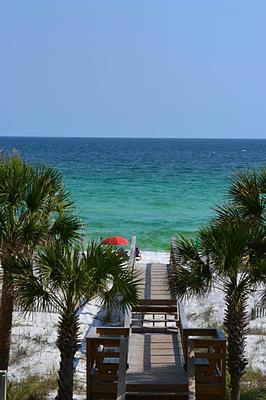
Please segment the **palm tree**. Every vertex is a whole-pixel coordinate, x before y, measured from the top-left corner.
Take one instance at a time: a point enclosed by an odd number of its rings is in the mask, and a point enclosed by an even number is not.
[[[69,243],[73,240],[77,240],[80,236],[78,232],[81,225],[78,219],[71,214],[72,206],[69,196],[64,187],[61,175],[52,168],[43,166],[32,166],[14,153],[8,157],[1,157],[0,162],[0,257],[3,274],[0,315],[0,369],[7,369],[9,359],[13,305],[13,280],[7,279],[6,264],[9,263],[19,255],[28,254],[33,254],[37,247],[59,238],[65,243]]]
[[[79,317],[76,310],[85,296],[88,301],[98,296],[104,303],[126,308],[138,302],[138,281],[137,275],[127,268],[124,257],[113,252],[111,248],[92,242],[84,252],[78,245],[72,249],[68,246],[54,245],[46,248],[38,253],[34,267],[31,259],[24,257],[11,267],[16,296],[19,300],[25,311],[29,311],[34,303],[45,308],[49,303],[57,308],[60,315],[58,326],[58,335],[57,344],[61,358],[58,376],[58,400],[72,400],[73,392],[74,356],[79,346]],[[20,275],[23,269],[23,276]],[[117,294],[119,292],[119,301]]]
[[[223,291],[226,306],[224,320],[224,324],[228,340],[228,368],[230,375],[231,399],[236,400],[240,399],[240,378],[244,374],[247,363],[245,356],[245,342],[248,324],[247,315],[247,301],[249,294],[255,291],[259,285],[266,283],[266,237],[265,214],[266,201],[264,195],[266,187],[266,171],[260,171],[259,173],[251,172],[241,173],[236,176],[229,191],[230,200],[229,204],[222,208],[217,208],[216,218],[205,228],[200,231],[197,243],[179,236],[173,247],[174,268],[170,280],[170,286],[180,299],[186,296],[201,296],[209,292],[212,288],[216,287]]]

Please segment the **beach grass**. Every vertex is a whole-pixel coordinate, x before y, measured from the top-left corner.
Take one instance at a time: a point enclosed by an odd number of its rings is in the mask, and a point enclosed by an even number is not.
[[[24,379],[19,382],[13,382],[9,383],[7,393],[7,400],[47,400],[50,392],[55,389],[56,389],[57,385],[57,380],[55,376],[50,376],[46,378],[43,378],[39,376],[34,375],[30,375]]]
[[[245,373],[242,378],[241,391],[241,400],[266,400],[266,378],[265,374],[261,371],[253,368],[252,367],[248,367]]]
[[[247,391],[241,394],[241,400],[266,400],[266,388],[255,388],[253,389],[247,390]]]

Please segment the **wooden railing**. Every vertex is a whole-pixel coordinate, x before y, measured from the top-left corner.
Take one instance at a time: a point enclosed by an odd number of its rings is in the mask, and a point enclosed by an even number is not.
[[[177,305],[178,309],[179,329],[183,358],[184,368],[188,371],[189,391],[189,400],[197,400],[195,399],[205,400],[213,398],[223,400],[226,396],[226,340],[222,331],[215,328],[211,329],[207,328],[190,328],[186,317],[183,304],[180,301]],[[170,259],[170,273],[172,268],[178,268],[175,264],[174,249],[174,240],[172,240]]]
[[[0,400],[6,400],[7,392],[7,371],[5,370],[0,370]]]
[[[119,368],[118,373],[117,392],[117,396],[116,400],[125,400],[126,396],[126,375],[127,363],[127,359],[128,347],[127,349],[128,342],[128,338],[124,337],[125,336],[120,336],[120,351]]]
[[[251,313],[251,320],[253,320],[257,318],[265,317],[266,315],[266,305],[262,306],[256,306],[252,308]]]
[[[128,264],[128,268],[133,272],[135,268],[136,252],[136,237],[134,234],[131,239],[131,243],[129,257]],[[124,323],[124,327],[130,328],[131,324],[132,313],[132,309],[130,308],[128,308],[125,312]]]
[[[126,389],[125,384],[125,377],[127,366],[128,347],[129,329],[122,327],[97,327],[95,336],[87,338],[87,399],[91,400],[98,399],[105,399],[106,397],[116,400],[125,400]]]
[[[129,256],[127,265],[129,270],[130,270],[133,272],[135,268],[135,262],[136,256],[135,258],[136,250],[136,237],[134,234],[131,239],[131,243]],[[132,311],[131,308],[129,308],[125,311],[124,316],[124,327],[126,327],[130,328],[131,322]]]
[[[184,310],[183,304],[179,302],[179,325],[183,356],[184,368],[188,371],[189,391],[189,400],[194,400],[198,398],[203,399],[210,399],[212,395],[217,399],[225,399],[226,391],[226,341],[222,331],[218,329],[200,328],[189,328],[187,322]]]
[[[188,400],[196,400],[196,388],[195,369],[195,356],[194,343],[193,339],[189,339],[187,345],[187,350],[189,359],[188,368]]]
[[[226,396],[226,342],[224,337],[220,335],[216,329],[215,335],[211,336],[214,332],[210,329],[203,330],[199,329],[190,329],[189,331],[184,333],[187,335],[187,346],[186,350],[187,354],[187,365],[189,385],[189,400],[199,399],[203,400],[212,398],[224,400]]]
[[[262,300],[256,302],[254,305],[254,306],[251,311],[251,320],[253,320],[257,318],[265,317],[266,315],[266,299],[264,298],[260,299]]]
[[[124,327],[130,329],[131,325],[132,315],[132,308],[128,308],[125,312],[124,323]]]
[[[130,253],[129,254],[128,267],[133,271],[135,267],[136,253],[136,237],[134,234],[131,239]]]

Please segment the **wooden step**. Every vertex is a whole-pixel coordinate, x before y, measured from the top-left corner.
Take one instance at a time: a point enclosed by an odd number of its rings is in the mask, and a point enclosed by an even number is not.
[[[172,305],[177,306],[177,301],[174,299],[166,299],[162,298],[164,299],[144,299],[140,301],[140,305]]]
[[[140,323],[145,322],[173,322],[177,323],[178,321],[178,319],[170,318],[172,319],[162,318],[158,319],[154,318],[149,318],[151,319],[145,318],[143,319],[133,318],[130,320],[133,322],[142,322]]]
[[[144,315],[168,315],[175,316],[176,319],[178,319],[178,312],[176,310],[173,312],[171,312],[167,311],[166,313],[163,311],[157,311],[156,309],[156,312],[150,311],[146,311],[142,313],[142,312],[137,311],[133,311],[132,313],[132,317],[134,318],[139,315],[141,316]]]
[[[137,312],[141,313],[152,312],[156,313],[157,312],[162,312],[166,314],[169,313],[177,313],[177,306],[175,305],[138,305],[134,307],[133,307],[132,311],[133,313]]]
[[[171,334],[174,333],[169,331],[168,332],[169,328],[164,326],[160,327],[152,326],[148,327],[150,326],[132,326],[132,333],[160,333],[167,334]],[[176,331],[175,332],[176,334]]]
[[[126,399],[127,400],[145,399],[150,400],[176,399],[179,400],[188,400],[188,384],[178,384],[127,384]]]
[[[126,400],[139,400],[143,399],[152,400],[179,400],[188,400],[188,394],[186,393],[170,393],[150,392],[130,392],[126,393]]]
[[[150,393],[154,392],[159,393],[164,393],[162,394],[168,393],[183,394],[188,392],[188,384],[180,382],[181,383],[169,383],[165,384],[161,383],[127,383],[126,388],[126,392],[129,393],[137,392],[140,393]]]
[[[94,393],[90,395],[89,399],[92,400],[117,400],[117,393]],[[136,398],[134,399],[136,400]]]

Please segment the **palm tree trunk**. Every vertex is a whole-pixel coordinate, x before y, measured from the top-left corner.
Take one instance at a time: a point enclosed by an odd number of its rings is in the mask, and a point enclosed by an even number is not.
[[[10,350],[11,338],[12,321],[13,313],[13,300],[14,302],[13,293],[13,288],[12,284],[8,279],[6,273],[4,269],[1,300],[0,317],[0,370],[7,370],[8,368]]]
[[[229,290],[225,297],[226,305],[224,324],[227,335],[228,343],[228,355],[227,362],[230,378],[231,400],[240,400],[240,380],[245,371],[247,361],[244,355],[245,351],[245,347],[246,331],[248,323],[247,320],[246,305],[247,299],[245,295],[237,292],[237,290],[231,291]]]
[[[78,349],[78,328],[79,330],[78,318],[73,312],[68,315],[62,315],[60,319],[58,333],[58,337],[57,344],[60,351],[60,368],[58,374],[58,384],[59,386],[58,391],[57,400],[73,400],[73,381],[74,367],[73,363],[75,354]]]

